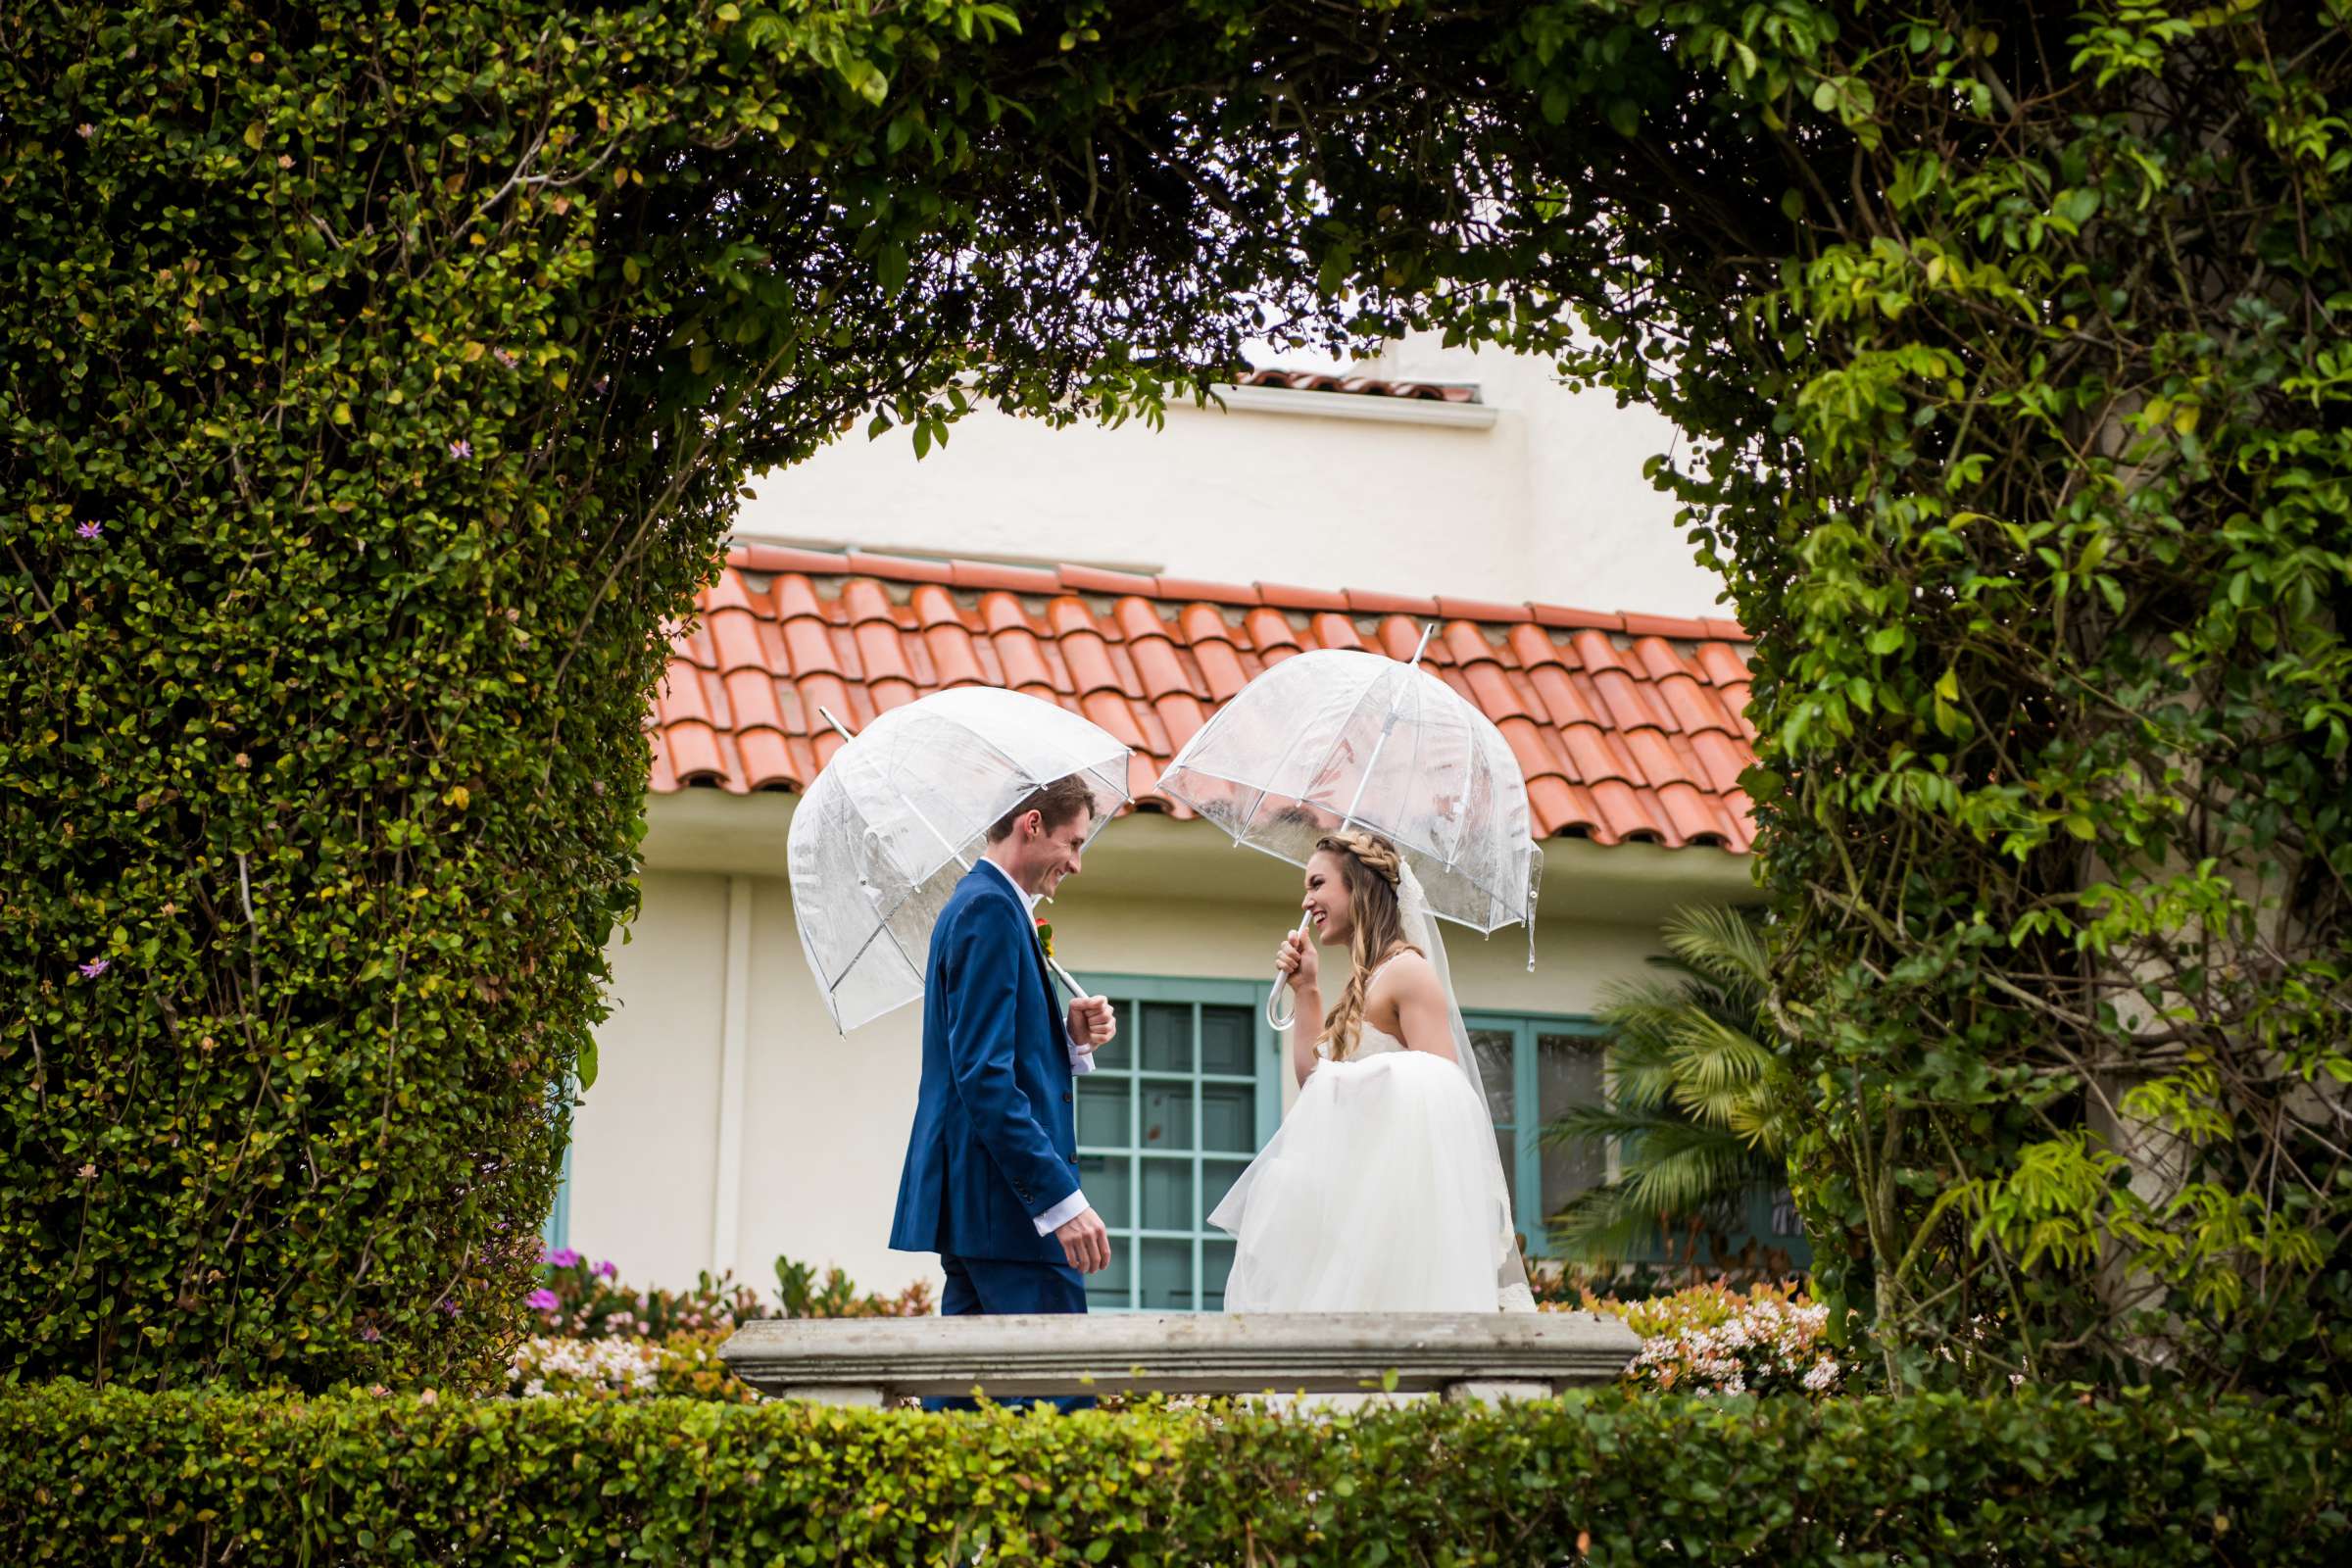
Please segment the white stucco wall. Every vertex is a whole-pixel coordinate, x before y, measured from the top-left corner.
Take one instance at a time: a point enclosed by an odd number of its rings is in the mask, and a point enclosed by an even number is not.
[[[1227,582],[1270,581],[1685,615],[1720,614],[1720,585],[1672,524],[1673,506],[1642,476],[1644,460],[1675,447],[1674,426],[1647,409],[1618,409],[1608,394],[1566,391],[1541,363],[1498,353],[1474,354],[1413,339],[1354,368],[1375,377],[1475,382],[1497,417],[1487,429],[1175,407],[1158,432],[1142,423],[1059,430],[982,410],[956,425],[947,446],[917,461],[904,429],[869,442],[859,428],[796,468],[760,477],[736,523],[740,536],[873,550],[1081,563]],[[1331,403],[1343,394],[1296,394]]]

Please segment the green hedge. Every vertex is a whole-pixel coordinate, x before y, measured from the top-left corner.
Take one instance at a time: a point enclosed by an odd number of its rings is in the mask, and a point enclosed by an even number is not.
[[[1236,1411],[953,1416],[710,1404],[149,1395],[56,1385],[0,1396],[0,1559],[15,1563],[181,1562],[782,1563],[1083,1561],[1176,1563],[1754,1562],[1867,1563],[2330,1563],[2352,1552],[2338,1499],[2352,1485],[2352,1410],[2188,1406],[2148,1398],[1711,1400],[1598,1393],[1498,1413],[1427,1404],[1320,1421]]]

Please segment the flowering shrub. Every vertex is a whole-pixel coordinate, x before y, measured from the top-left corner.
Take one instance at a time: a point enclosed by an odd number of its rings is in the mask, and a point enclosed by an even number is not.
[[[1587,1309],[1616,1316],[1643,1338],[1643,1347],[1626,1375],[1631,1382],[1685,1392],[1726,1394],[1794,1392],[1818,1396],[1841,1391],[1844,1369],[1822,1341],[1829,1310],[1790,1286],[1758,1285],[1740,1294],[1719,1284],[1692,1287],[1667,1297],[1623,1303],[1587,1295],[1581,1303]]]
[[[559,1396],[628,1398],[686,1397],[728,1402],[757,1402],[758,1394],[729,1373],[716,1355],[721,1334],[679,1334],[662,1342],[626,1335],[590,1339],[545,1336],[524,1341],[512,1354],[509,1371],[510,1392],[524,1397]]]
[[[784,1256],[777,1259],[778,1303],[768,1303],[753,1286],[703,1272],[693,1288],[681,1291],[659,1288],[640,1290],[618,1283],[616,1265],[610,1261],[589,1262],[579,1251],[565,1247],[543,1254],[545,1283],[526,1298],[526,1304],[538,1315],[540,1336],[588,1341],[626,1339],[671,1342],[682,1336],[725,1336],[744,1322],[772,1317],[925,1316],[934,1309],[928,1283],[917,1281],[896,1295],[860,1294],[841,1268],[829,1268],[819,1284],[814,1267]]]

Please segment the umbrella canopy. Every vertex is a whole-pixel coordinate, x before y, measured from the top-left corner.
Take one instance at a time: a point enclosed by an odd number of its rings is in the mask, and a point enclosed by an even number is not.
[[[1128,800],[1128,749],[1105,731],[1051,702],[996,688],[962,687],[937,693],[881,714],[841,748],[818,775],[794,813],[788,840],[789,874],[803,950],[838,1028],[845,1032],[921,997],[931,929],[958,881],[984,851],[986,830],[1038,789],[1073,773],[1085,780],[1096,802],[1089,843]]]
[[[1238,842],[1303,866],[1318,837],[1348,825],[1390,839],[1412,864],[1433,912],[1485,933],[1514,922],[1532,922],[1543,857],[1532,839],[1525,782],[1517,758],[1494,723],[1445,682],[1418,666],[1367,652],[1323,649],[1283,660],[1250,682],[1191,738],[1158,780],[1158,788],[1225,830]]]

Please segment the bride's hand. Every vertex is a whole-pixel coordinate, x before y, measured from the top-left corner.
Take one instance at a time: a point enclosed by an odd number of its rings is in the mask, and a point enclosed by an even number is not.
[[[1278,951],[1276,968],[1292,985],[1295,990],[1317,990],[1319,962],[1312,940],[1294,931],[1287,936]]]

